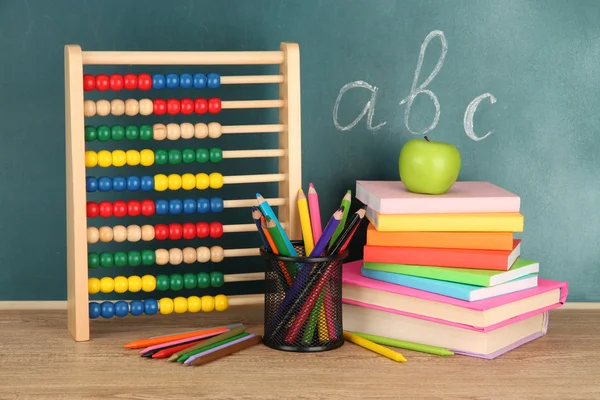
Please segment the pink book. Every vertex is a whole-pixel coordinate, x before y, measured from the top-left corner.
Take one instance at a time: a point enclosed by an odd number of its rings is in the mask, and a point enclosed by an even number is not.
[[[515,213],[520,211],[520,196],[489,182],[481,181],[458,181],[445,193],[441,195],[430,195],[413,193],[408,191],[401,181],[358,181],[356,183],[356,198],[379,214],[433,214],[456,213]]]

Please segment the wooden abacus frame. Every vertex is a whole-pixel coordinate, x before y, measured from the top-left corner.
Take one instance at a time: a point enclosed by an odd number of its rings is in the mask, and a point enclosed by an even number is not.
[[[253,182],[278,181],[278,198],[273,201],[278,207],[278,218],[291,239],[301,239],[299,217],[292,204],[301,185],[301,122],[299,44],[282,42],[278,51],[169,52],[85,51],[78,45],[65,45],[66,170],[67,254],[68,328],[75,341],[85,341],[90,339],[88,280],[86,192],[86,180],[84,124],[84,65],[280,65],[280,75],[259,77],[255,76],[223,77],[222,83],[279,83],[279,100],[267,100],[223,102],[223,108],[254,108],[277,107],[279,111],[279,125],[222,127],[222,133],[279,132],[279,155],[278,174],[261,179],[259,174]],[[229,305],[246,304],[263,300],[261,295],[242,296],[231,301]],[[246,201],[230,200],[238,206],[249,206]],[[236,176],[231,176],[231,183],[236,183]]]

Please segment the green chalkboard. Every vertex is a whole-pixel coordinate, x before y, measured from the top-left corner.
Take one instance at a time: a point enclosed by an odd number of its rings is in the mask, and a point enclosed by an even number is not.
[[[451,142],[459,148],[463,162],[459,180],[488,180],[520,195],[525,222],[523,256],[540,261],[542,277],[570,282],[570,301],[600,301],[600,212],[600,133],[600,62],[600,5],[597,1],[525,0],[467,1],[318,0],[190,1],[26,1],[0,1],[0,285],[0,300],[57,300],[66,299],[64,94],[63,45],[74,42],[87,50],[274,50],[283,41],[298,42],[301,50],[303,187],[312,181],[320,192],[322,212],[333,211],[347,189],[354,189],[356,179],[399,179],[396,159],[405,141],[426,134],[432,140]],[[273,114],[249,112],[223,114],[227,123],[263,123],[272,120]],[[253,136],[246,139],[223,141],[223,148],[276,146],[271,136]],[[224,90],[222,97],[269,98],[272,92],[250,86],[237,93]],[[240,161],[225,165],[225,172],[241,168],[258,173],[274,166],[271,161],[250,164]],[[220,266],[221,270],[262,270],[261,260],[240,260]],[[242,234],[229,239],[224,246],[243,247],[256,244],[256,234]],[[352,243],[351,259],[360,258],[364,235],[362,230]],[[247,212],[224,214],[223,222],[247,223]],[[256,287],[234,285],[226,292],[261,290]],[[242,72],[269,73],[268,67],[249,67]],[[160,72],[183,72],[186,68],[160,68]],[[232,68],[219,68],[218,73],[237,73]],[[107,71],[143,71],[130,67]]]

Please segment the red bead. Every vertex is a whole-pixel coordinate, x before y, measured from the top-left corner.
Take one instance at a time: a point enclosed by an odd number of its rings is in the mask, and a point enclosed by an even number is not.
[[[96,81],[94,76],[90,74],[84,74],[83,79],[83,83],[84,91],[91,91],[95,89],[95,85]]]
[[[221,223],[217,222],[211,222],[210,225],[210,236],[213,238],[218,238],[222,236],[223,232],[223,226]]]
[[[113,215],[116,217],[120,217],[118,218],[125,217],[127,214],[127,204],[124,200],[118,200],[113,203]]]
[[[194,223],[188,222],[183,224],[183,238],[186,239],[192,239],[196,237],[196,227]]]
[[[153,100],[153,111],[155,115],[162,115],[166,113],[167,107],[167,103],[164,99],[158,98]]]
[[[110,89],[114,91],[118,91],[122,89],[124,84],[123,77],[119,74],[112,74],[109,79]]]
[[[155,205],[154,201],[150,200],[143,200],[141,203],[141,213],[145,216],[150,216],[154,214],[155,212]]]
[[[208,108],[208,103],[206,99],[202,98],[198,98],[194,100],[194,107],[195,113],[200,114],[204,114],[207,112]]]
[[[130,90],[134,90],[137,88],[138,80],[137,76],[135,74],[129,73],[124,76],[124,85],[125,89]]]
[[[109,77],[105,74],[100,74],[96,76],[95,81],[96,89],[100,91],[104,91],[108,90],[109,86]]]
[[[86,207],[87,218],[94,218],[98,216],[99,212],[99,207],[97,203],[93,202],[87,202]]]
[[[188,98],[182,98],[180,102],[180,106],[181,112],[182,114],[187,115],[192,114],[194,111],[194,101]]]
[[[208,102],[208,111],[213,114],[218,113],[221,111],[221,100],[218,98],[210,98]]]
[[[152,79],[150,75],[145,73],[143,73],[138,75],[138,89],[143,90],[150,90],[152,87]]]
[[[99,215],[103,218],[107,218],[112,216],[113,212],[113,204],[107,201],[101,201],[99,204]]]
[[[141,212],[141,203],[137,200],[130,200],[127,202],[128,214],[130,216],[138,216]]]
[[[165,224],[159,224],[154,227],[155,231],[155,239],[158,240],[164,240],[168,238],[169,236],[169,227]]]
[[[167,113],[171,115],[179,114],[180,110],[180,103],[178,99],[168,99],[167,102]]]
[[[197,237],[202,238],[208,237],[210,231],[209,224],[205,222],[197,222],[196,225],[196,233]]]
[[[175,223],[171,223],[169,226],[169,238],[172,240],[176,240],[181,239],[183,234],[183,230],[181,224]]]

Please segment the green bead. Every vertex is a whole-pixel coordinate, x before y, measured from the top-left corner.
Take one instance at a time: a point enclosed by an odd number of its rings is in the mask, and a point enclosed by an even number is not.
[[[195,274],[191,273],[187,273],[183,275],[184,283],[184,287],[187,289],[192,289],[196,288],[197,284],[197,278]]]
[[[153,130],[151,126],[149,125],[141,125],[139,129],[140,135],[140,139],[143,140],[152,140],[153,138]]]
[[[140,252],[136,250],[133,250],[128,252],[128,264],[131,266],[137,266],[141,265],[142,258]]]
[[[93,253],[88,253],[88,268],[96,268],[99,266],[100,260],[98,253],[92,252]]]
[[[122,251],[119,251],[114,253],[114,262],[116,266],[120,267],[127,266],[128,264],[128,258],[127,253]]]
[[[159,291],[164,291],[169,290],[169,283],[170,281],[168,276],[163,274],[156,276],[156,289]]]
[[[92,126],[86,126],[85,129],[85,141],[90,142],[97,140],[97,131],[96,127]]]
[[[111,136],[111,131],[110,127],[105,125],[102,125],[97,128],[97,136],[99,141],[106,142],[110,140]]]
[[[198,288],[206,288],[210,287],[210,275],[205,272],[201,272],[197,274],[197,284]]]
[[[100,265],[103,267],[108,268],[113,266],[114,264],[114,257],[112,253],[110,252],[102,252],[100,255]]]
[[[180,150],[178,149],[169,149],[168,154],[169,164],[180,164],[182,161],[182,154]]]
[[[147,266],[149,265],[153,265],[155,262],[155,250],[146,249],[141,251],[142,264]]]
[[[203,148],[199,148],[197,149],[196,150],[196,161],[199,163],[207,163],[209,160],[210,159],[208,150]]]
[[[168,160],[168,155],[167,151],[162,149],[157,149],[159,150],[155,150],[155,164],[162,165],[166,164]]]
[[[214,271],[210,273],[211,287],[221,287],[224,283],[224,277],[221,271]]]
[[[133,125],[128,125],[125,129],[125,138],[128,140],[136,140],[139,138],[140,134],[137,126]]]
[[[112,140],[118,141],[122,140],[125,136],[125,130],[124,126],[116,125],[111,127],[111,136]]]
[[[174,291],[182,290],[183,286],[183,278],[181,274],[172,274],[170,277],[170,289]]]
[[[196,158],[194,150],[190,149],[183,149],[182,152],[182,159],[183,163],[189,164],[194,162]]]
[[[214,163],[217,163],[221,161],[223,157],[222,154],[222,150],[219,148],[211,148],[210,151],[210,161]]]

